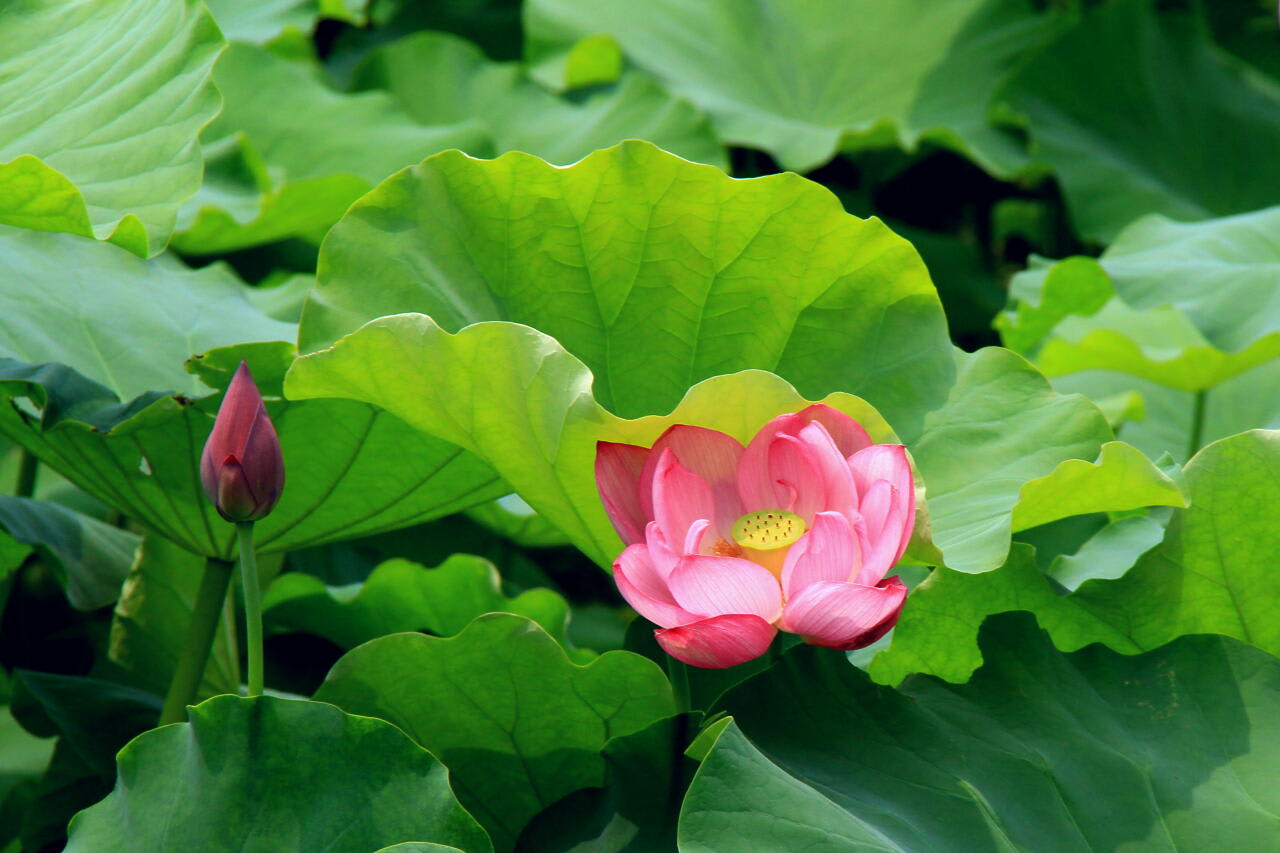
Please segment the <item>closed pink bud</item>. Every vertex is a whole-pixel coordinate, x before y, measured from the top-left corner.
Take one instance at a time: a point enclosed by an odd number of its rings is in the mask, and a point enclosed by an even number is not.
[[[257,521],[267,515],[279,500],[284,484],[284,468],[279,441],[260,394],[246,363],[242,362],[228,387],[201,457],[201,480],[206,493],[224,519],[233,522]]]

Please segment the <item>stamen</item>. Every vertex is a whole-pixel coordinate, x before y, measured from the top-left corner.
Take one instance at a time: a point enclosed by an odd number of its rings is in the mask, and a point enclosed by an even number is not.
[[[743,557],[743,549],[737,545],[729,542],[720,537],[711,547],[712,554],[716,556],[727,557]]]

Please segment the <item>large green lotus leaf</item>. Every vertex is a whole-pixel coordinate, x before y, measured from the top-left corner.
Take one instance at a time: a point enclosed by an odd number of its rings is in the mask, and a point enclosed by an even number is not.
[[[992,347],[970,354],[957,351],[958,377],[944,406],[926,415],[922,436],[906,443],[926,484],[933,543],[941,550],[944,564],[962,572],[986,572],[1004,562],[1017,514],[1053,514],[1055,506],[1062,506],[1064,516],[1071,504],[1089,506],[1088,512],[1109,509],[1111,496],[1100,496],[1095,504],[1062,492],[1072,486],[1069,470],[1098,456],[1101,444],[1110,437],[1110,430],[1099,410],[1080,397],[1056,394],[1036,370],[1010,351]],[[1130,467],[1141,470],[1142,462],[1128,458],[1099,465],[1098,480],[1113,482],[1123,478]],[[1121,492],[1113,498],[1123,504],[1129,499]]]
[[[202,160],[196,136],[218,111],[219,98],[209,78],[214,59],[223,46],[223,38],[200,0],[110,0],[88,3],[31,0],[7,5],[0,19],[0,42],[6,46],[0,64],[0,180],[0,223],[47,231],[63,231],[115,241],[138,255],[153,255],[164,247],[174,226],[178,207],[200,187]]]
[[[968,685],[955,686],[922,676],[894,691],[874,684],[839,654],[803,646],[726,696],[722,705],[735,718],[704,760],[681,808],[680,850],[695,853],[773,850],[971,853],[1124,851],[1267,850],[1280,838],[1280,798],[1274,780],[1280,753],[1280,661],[1228,638],[1192,636],[1133,658],[1097,646],[1069,655],[1059,654],[1025,614],[991,621],[982,631],[986,664]]]
[[[0,356],[31,364],[60,363],[109,388],[121,402],[154,390],[195,396],[207,394],[210,388],[183,370],[183,363],[193,354],[228,345],[252,341],[291,341],[296,334],[294,325],[273,320],[254,308],[247,298],[248,289],[221,264],[191,271],[168,256],[145,261],[116,248],[65,235],[36,232],[0,226],[0,263],[7,272],[0,284]]]
[[[1034,156],[1048,164],[1061,180],[1077,229],[1085,236],[1105,243],[1138,216],[1157,212],[1181,220],[1198,220],[1259,209],[1276,203],[1280,174],[1271,155],[1280,145],[1280,86],[1265,86],[1225,57],[1209,42],[1205,30],[1188,15],[1156,14],[1152,0],[1122,0],[1103,5],[1023,68],[1005,95],[1028,120]]]
[[[1137,449],[1121,442],[1109,442],[1102,446],[1098,459],[1092,463],[1079,459],[1069,459],[1061,463],[1048,476],[1024,483],[1012,519],[1012,530],[1021,531],[1067,517],[1098,512],[1120,512],[1154,506],[1186,506],[1184,496],[1176,483]]]
[[[849,216],[828,190],[791,174],[736,181],[715,168],[690,163],[643,142],[627,142],[561,169],[518,151],[488,162],[447,151],[391,178],[357,203],[325,240],[318,266],[319,283],[304,311],[299,344],[305,353],[329,344],[373,318],[409,311],[428,314],[448,332],[485,319],[524,323],[555,338],[593,370],[599,403],[626,417],[667,411],[689,386],[707,377],[749,368],[771,369],[795,384],[802,393],[820,395],[836,388],[865,396],[907,438],[919,429],[919,412],[941,403],[954,372],[944,318],[926,268],[913,248],[878,221]]]
[[[804,171],[823,164],[840,150],[897,144],[912,151],[924,140],[951,147],[999,175],[1013,173],[1026,162],[1017,140],[987,123],[987,108],[992,96],[1019,60],[1057,30],[1057,16],[1038,15],[1025,0],[957,0],[941,3],[919,0],[889,3],[865,0],[834,4],[781,0],[745,4],[730,0],[690,3],[669,0],[641,5],[618,0],[536,0],[525,7],[526,53],[535,62],[557,62],[582,36],[613,35],[628,58],[663,81],[668,88],[708,111],[720,137],[730,143],[769,151],[786,168]]]
[[[459,799],[488,830],[498,851],[510,850],[519,831],[532,816],[570,792],[604,783],[606,764],[601,753],[609,739],[635,732],[675,712],[670,687],[661,670],[652,661],[627,652],[609,652],[585,666],[574,665],[555,641],[530,620],[505,613],[482,616],[456,638],[444,639],[417,634],[399,634],[374,640],[348,653],[337,663],[314,698],[333,703],[350,713],[386,718],[441,759],[450,769]]]
[[[364,4],[356,0],[205,0],[225,37],[229,40],[260,44],[273,41],[287,31],[309,34],[320,19],[338,20],[361,26],[364,18]]]
[[[488,460],[534,508],[603,566],[617,553],[618,543],[599,504],[590,473],[597,439],[651,443],[663,424],[700,422],[748,439],[770,416],[805,404],[789,387],[759,373],[708,386],[663,419],[618,419],[671,411],[698,380],[751,368],[773,369],[811,398],[839,390],[857,394],[878,408],[894,432],[860,399],[837,397],[886,442],[896,433],[910,446],[939,513],[932,531],[950,566],[981,572],[1003,563],[1018,488],[1068,458],[1094,459],[1110,432],[1098,410],[1080,398],[1059,396],[1023,359],[1001,349],[958,355],[947,341],[937,298],[916,252],[877,221],[850,217],[825,190],[792,175],[737,181],[638,143],[625,143],[561,170],[521,153],[481,162],[448,151],[392,178],[358,203],[329,234],[322,250],[317,288],[304,309],[300,338],[304,349],[318,349],[373,318],[407,311],[432,314],[377,319],[333,348],[298,361],[287,380],[290,398],[336,396],[365,400]],[[913,549],[916,559],[937,560],[936,550]]]
[[[474,121],[427,126],[414,121],[389,94],[378,92],[351,94],[336,92],[325,85],[318,69],[284,59],[248,44],[232,44],[218,62],[213,76],[224,98],[224,110],[200,137],[215,156],[213,177],[184,208],[174,246],[187,254],[212,254],[295,236],[318,237],[339,218],[348,205],[386,176],[435,152],[457,147],[485,156],[493,147],[482,127]]]
[[[648,445],[672,423],[688,423],[720,429],[746,442],[770,417],[808,404],[792,387],[772,374],[749,370],[696,384],[671,414],[626,421],[613,416],[591,397],[591,373],[553,340],[527,327],[509,323],[479,323],[450,336],[425,316],[408,314],[376,320],[331,349],[297,360],[287,379],[289,397],[332,396],[360,399],[386,409],[426,432],[462,446],[489,462],[534,507],[602,565],[608,565],[622,547],[605,516],[594,485],[593,465],[596,441],[609,440]],[[1063,460],[1095,458],[1110,432],[1099,411],[1081,397],[1056,395],[1035,369],[1008,351],[992,348],[961,357],[961,377],[946,405],[925,417],[925,435],[909,445],[926,485],[933,538],[948,565],[966,571],[985,571],[1000,565],[1008,548],[1012,512],[1024,482],[1050,475]],[[878,413],[858,397],[836,392],[822,400],[861,421],[878,441],[898,440]],[[914,558],[934,562],[939,556],[928,540],[929,524],[921,513]]]
[[[1103,405],[1107,399],[1135,397],[1142,402],[1139,411],[1119,425],[1117,436],[1138,448],[1151,459],[1167,454],[1182,464],[1201,447],[1214,441],[1251,429],[1280,429],[1280,359],[1274,359],[1228,379],[1204,392],[1199,434],[1193,435],[1197,393],[1177,390],[1123,373],[1108,371],[1087,371],[1054,378],[1053,387],[1064,393],[1081,393]]]
[[[354,82],[357,89],[385,89],[393,94],[413,118],[427,125],[454,125],[476,119],[490,132],[495,152],[520,150],[557,164],[574,163],[593,151],[629,139],[644,139],[689,160],[727,167],[727,158],[702,112],[685,101],[675,98],[643,75],[631,74],[610,91],[591,94],[580,102],[555,96],[526,78],[518,63],[493,63],[472,43],[444,33],[422,32],[373,51],[357,71]]]
[[[143,261],[116,247],[69,236],[1,228],[0,255],[17,274],[0,283],[0,380],[8,397],[31,397],[41,415],[24,406],[0,406],[0,429],[93,496],[199,555],[232,557],[234,528],[219,518],[200,486],[197,463],[220,399],[210,389],[225,387],[241,358],[248,359],[267,397],[278,398],[280,378],[294,356],[295,326],[267,318],[246,299],[247,288],[221,267],[192,272],[169,258]],[[406,526],[463,509],[509,492],[489,467],[453,446],[421,434],[391,415],[360,403],[336,400],[293,403],[270,398],[268,407],[279,432],[288,471],[288,484],[278,508],[256,526],[259,546],[266,553]],[[182,370],[184,360],[217,346],[193,363],[194,376]],[[258,345],[227,348],[225,344],[256,340]],[[156,391],[182,391],[175,397]]]
[[[870,672],[877,681],[893,684],[912,672],[927,672],[952,681],[963,681],[982,663],[976,640],[979,627],[988,615],[1010,610],[1031,610],[1059,647],[1069,652],[1097,641],[1125,654],[1149,650],[1183,634],[1216,633],[1241,639],[1271,653],[1280,652],[1280,620],[1274,619],[1274,603],[1280,600],[1280,584],[1268,557],[1280,547],[1280,432],[1258,430],[1222,440],[1204,449],[1183,471],[1190,507],[1174,511],[1161,544],[1145,553],[1121,578],[1085,580],[1072,595],[1061,595],[1040,572],[1028,547],[1016,545],[1006,565],[979,577],[939,569],[912,592],[889,647],[872,661]]]
[[[1179,223],[1161,216],[1146,217],[1126,228],[1097,261],[1074,257],[1050,266],[1041,265],[1015,277],[1010,289],[1015,304],[996,321],[1007,346],[1032,354],[1042,370],[1054,376],[1094,369],[1120,371],[1182,390],[1205,390],[1280,354],[1280,302],[1274,285],[1280,266],[1280,206],[1263,210],[1199,223]]]
[[[138,737],[119,754],[117,788],[108,798],[75,816],[69,828],[68,853],[108,850],[126,850],[148,853],[172,850],[175,842],[205,851],[269,850],[280,853],[365,853],[398,841],[429,839],[473,853],[493,850],[483,831],[454,799],[446,769],[394,727],[380,720],[348,715],[329,705],[270,697],[245,698],[222,695],[191,709],[189,723],[163,727]]]
[[[162,537],[144,536],[137,558],[126,579],[114,612],[109,639],[108,658],[123,670],[120,680],[159,695],[164,695],[173,677],[187,634],[203,568],[204,559]],[[199,689],[201,697],[239,692],[240,672],[235,636],[235,616],[229,604],[220,622]]]
[[[0,524],[12,539],[29,546],[41,546],[56,558],[60,570],[58,574],[71,604],[80,610],[93,610],[113,604],[119,595],[121,586],[134,560],[140,541],[137,535],[108,524],[55,503],[0,494]]]
[[[327,638],[346,650],[386,634],[424,630],[440,636],[455,636],[477,617],[490,612],[509,612],[529,618],[562,643],[570,609],[562,596],[548,589],[532,589],[510,599],[502,594],[497,569],[489,561],[471,555],[454,555],[437,567],[430,568],[402,559],[391,559],[377,566],[363,583],[338,587],[328,586],[314,576],[292,571],[279,577],[266,592],[263,599],[264,621],[270,630],[307,632]]]

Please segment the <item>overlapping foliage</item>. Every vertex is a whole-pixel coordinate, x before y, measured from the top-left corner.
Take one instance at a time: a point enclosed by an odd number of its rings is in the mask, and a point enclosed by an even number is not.
[[[475,851],[1265,850],[1280,847],[1276,785],[1280,585],[1269,563],[1280,547],[1280,81],[1280,36],[1270,4],[960,0],[906,2],[493,0],[453,4],[311,0],[32,1],[0,8],[0,429],[5,445],[0,511],[0,853],[70,850]],[[674,669],[613,588],[607,570],[623,546],[603,511],[592,472],[598,440],[648,445],[673,423],[712,427],[745,441],[770,417],[820,401],[855,417],[877,441],[905,444],[915,470],[919,513],[899,574],[914,586],[895,630],[873,647],[849,654],[779,641],[766,657],[723,671]],[[254,371],[281,439],[288,477],[282,501],[257,527],[271,696],[240,698],[243,630],[228,597],[188,721],[156,728],[199,598],[202,568],[232,559],[234,532],[203,495],[197,461],[231,374],[243,358]]]

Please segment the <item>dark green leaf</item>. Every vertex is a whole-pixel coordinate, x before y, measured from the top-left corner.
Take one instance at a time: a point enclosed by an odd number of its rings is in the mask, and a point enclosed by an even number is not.
[[[219,696],[191,709],[191,723],[167,726],[139,737],[120,753],[117,789],[105,800],[76,816],[70,827],[69,853],[97,853],[108,849],[155,853],[171,850],[174,840],[209,853],[258,849],[281,853],[364,853],[404,840],[431,838],[470,853],[485,853],[492,849],[482,830],[454,799],[445,769],[395,728],[382,721],[347,715],[329,705],[268,697],[248,698]]]
[[[1078,230],[1089,239],[1106,242],[1137,217],[1156,212],[1181,220],[1197,220],[1254,210],[1276,203],[1280,176],[1273,153],[1280,145],[1280,86],[1262,84],[1222,57],[1189,15],[1156,14],[1153,0],[1117,0],[1100,5],[1077,26],[1024,67],[1006,95],[1028,119],[1034,156],[1046,162],[1060,178]]]
[[[585,666],[575,666],[556,642],[530,620],[507,614],[482,616],[456,638],[444,639],[417,634],[399,634],[372,641],[345,655],[316,694],[316,700],[331,702],[351,713],[378,716],[394,723],[450,766],[460,801],[480,819],[499,850],[509,850],[528,819],[568,793],[605,782],[605,762],[601,753],[609,739],[635,732],[675,711],[669,686],[660,669],[642,657],[624,652],[609,652]]]
[[[952,686],[931,678],[916,678],[897,691],[875,685],[837,653],[803,647],[725,697],[724,706],[735,717],[699,770],[681,811],[680,849],[689,853],[774,850],[978,853],[1101,851],[1266,850],[1280,840],[1280,794],[1272,783],[1280,753],[1280,661],[1230,639],[1191,636],[1136,658],[1095,647],[1067,656],[1059,654],[1026,615],[1001,617],[984,627],[982,643],[987,663],[968,685]]]

